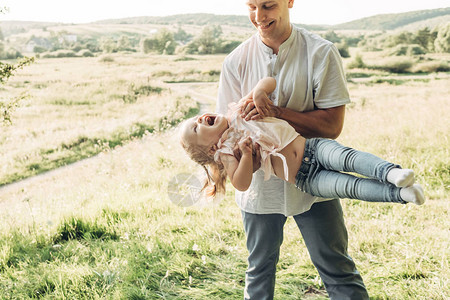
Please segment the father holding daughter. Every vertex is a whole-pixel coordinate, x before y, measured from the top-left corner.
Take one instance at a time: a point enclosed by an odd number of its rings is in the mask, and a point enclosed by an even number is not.
[[[344,121],[345,105],[350,102],[343,68],[339,53],[333,44],[303,29],[297,28],[290,23],[289,10],[294,4],[294,0],[246,0],[250,20],[257,30],[256,34],[236,48],[224,61],[220,80],[217,107],[218,112],[226,115],[229,103],[247,96],[263,77],[275,77],[278,86],[271,96],[272,104],[267,105],[264,115],[285,119],[304,137],[322,137],[334,139],[340,135]],[[348,238],[339,199],[324,199],[315,197],[302,192],[293,185],[273,176],[269,181],[264,181],[264,172],[255,171],[249,190],[242,192],[236,191],[236,201],[241,210],[249,254],[244,298],[258,300],[273,299],[276,267],[283,238],[283,228],[288,216],[293,216],[303,237],[311,258],[321,277],[331,299],[369,299],[368,295],[362,279],[347,251]],[[245,118],[258,118],[258,112],[254,109],[251,98],[244,107]]]

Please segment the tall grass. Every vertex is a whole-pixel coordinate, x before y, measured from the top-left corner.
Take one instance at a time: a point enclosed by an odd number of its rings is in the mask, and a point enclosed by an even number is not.
[[[6,90],[0,92],[0,94],[28,94],[28,101],[23,101],[13,117],[14,126],[4,127],[0,133],[0,145],[4,154],[0,158],[0,185],[8,183],[92,156],[102,151],[154,131],[164,130],[168,126],[172,126],[183,117],[196,113],[197,109],[194,101],[189,95],[170,90],[163,81],[168,78],[155,75],[167,66],[174,68],[172,79],[190,73],[201,74],[204,80],[218,79],[215,70],[205,68],[193,68],[201,59],[196,62],[174,62],[174,58],[161,56],[153,57],[142,57],[135,55],[128,58],[118,57],[111,63],[105,63],[100,58],[56,59],[39,59],[35,64],[24,70],[12,79]]]
[[[168,183],[177,173],[196,173],[202,171],[189,161],[179,146],[176,131],[171,129],[147,134],[100,153],[96,158],[0,189],[0,295],[6,299],[46,298],[53,299],[242,299],[247,255],[240,213],[234,202],[231,185],[224,200],[219,206],[196,206],[184,208],[171,204],[167,194]],[[349,236],[349,251],[363,277],[372,299],[447,299],[449,295],[449,193],[449,142],[450,122],[448,112],[449,76],[443,73],[429,76],[429,82],[405,80],[403,84],[375,83],[371,84],[349,83],[353,103],[347,107],[345,128],[339,139],[344,144],[379,155],[416,171],[418,181],[424,186],[428,202],[423,206],[366,203],[342,199]],[[326,293],[294,221],[288,218],[277,275],[276,299],[326,299]],[[204,99],[215,98],[215,84],[195,85],[189,92],[186,85],[163,85],[167,93],[205,94]],[[217,70],[222,57],[210,57],[204,64],[204,69]],[[115,61],[130,66],[141,59],[116,57]],[[167,61],[158,68],[176,73],[176,65]],[[103,127],[105,116],[99,112],[92,128]],[[24,122],[19,115],[16,125],[32,123],[33,117]],[[82,127],[67,135],[79,136]],[[163,91],[154,101],[166,99]],[[117,109],[127,108],[123,101]],[[107,102],[104,107],[115,107]],[[115,112],[106,110],[106,116]],[[45,148],[41,143],[36,149]]]

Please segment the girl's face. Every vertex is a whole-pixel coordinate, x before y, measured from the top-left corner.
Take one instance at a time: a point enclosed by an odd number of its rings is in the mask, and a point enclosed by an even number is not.
[[[203,115],[189,119],[185,124],[182,134],[182,139],[186,141],[187,143],[202,146],[209,148],[217,144],[219,141],[222,135],[229,126],[226,118],[224,115],[211,113],[205,113]]]

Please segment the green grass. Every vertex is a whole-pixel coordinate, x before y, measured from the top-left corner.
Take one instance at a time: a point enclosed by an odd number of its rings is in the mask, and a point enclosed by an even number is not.
[[[93,156],[103,151],[108,151],[133,139],[172,127],[185,118],[195,115],[198,111],[195,101],[185,94],[173,92],[167,88],[160,86],[159,77],[152,77],[148,71],[144,80],[139,78],[143,76],[140,70],[127,70],[134,63],[133,59],[122,61],[117,57],[115,66],[105,66],[96,58],[87,58],[78,62],[86,64],[84,68],[69,60],[56,61],[39,59],[27,74],[26,70],[16,76],[3,92],[5,94],[19,94],[26,92],[29,96],[28,102],[23,102],[12,118],[13,126],[3,126],[3,131],[0,135],[0,144],[8,155],[1,158],[0,162],[5,166],[0,172],[0,186]],[[119,74],[105,80],[103,76],[106,71],[114,74],[115,70]],[[146,60],[137,56],[136,60],[153,63],[155,59],[151,57]],[[190,64],[186,73],[193,73]],[[50,125],[45,124],[48,119],[52,120]],[[98,67],[89,69],[90,64]],[[24,147],[17,147],[19,143]]]
[[[97,144],[102,151],[94,158],[14,185],[3,187],[0,192],[0,299],[242,299],[247,256],[240,212],[233,199],[234,193],[229,184],[226,198],[217,206],[178,207],[170,202],[168,196],[168,183],[176,175],[182,173],[196,174],[202,170],[189,161],[179,145],[174,127],[195,104],[186,85],[166,85],[155,79],[138,78],[142,62],[152,62],[152,71],[171,70],[172,74],[187,72],[202,59],[205,71],[216,70],[223,57],[196,57],[197,61],[183,60],[175,63],[167,57],[161,65],[156,64],[161,57],[144,59],[133,56],[125,58],[117,56],[105,72],[116,74],[111,83],[88,81],[85,77],[72,79],[79,89],[64,95],[65,100],[76,101],[87,92],[102,91],[91,98],[95,105],[84,111],[85,106],[63,105],[70,114],[64,114],[61,106],[48,104],[49,97],[53,99],[65,88],[72,89],[66,77],[44,80],[47,86],[32,92],[33,102],[26,103],[15,117],[15,123],[6,130],[17,135],[15,149],[4,132],[0,137],[3,147],[32,164],[25,165],[32,169],[44,166],[43,159],[58,158],[59,153],[86,152]],[[372,153],[416,171],[417,179],[424,187],[428,202],[423,206],[367,203],[342,199],[349,237],[349,252],[363,277],[372,299],[447,299],[450,294],[449,243],[448,233],[449,223],[450,154],[448,106],[449,80],[447,74],[435,74],[428,82],[408,80],[402,85],[348,83],[353,103],[347,107],[345,127],[339,139],[343,144]],[[295,222],[288,218],[278,266],[275,299],[326,299],[325,289],[311,261]],[[121,98],[112,96],[126,94],[132,81],[138,86],[163,87],[162,91],[151,96],[140,96],[135,103],[124,103]],[[195,92],[214,98],[217,92],[215,84],[197,84],[190,87]],[[116,78],[125,73],[124,64],[126,70],[139,69],[131,78]],[[29,87],[39,83],[35,76],[22,74],[29,82]],[[42,129],[34,120],[45,121],[42,114],[51,119]],[[150,124],[161,129],[148,134]],[[67,65],[67,73],[77,68]],[[88,130],[83,130],[83,122],[88,122]],[[112,131],[100,130],[110,126]],[[23,144],[21,153],[16,147]],[[65,126],[66,118],[72,126]]]
[[[133,124],[128,128],[119,128],[109,136],[105,137],[92,137],[80,136],[75,140],[68,143],[64,143],[55,148],[39,150],[39,155],[26,160],[21,164],[16,165],[17,172],[7,174],[0,178],[0,186],[10,183],[63,166],[79,161],[79,160],[91,157],[101,152],[113,149],[132,140],[141,138],[145,135],[171,128],[184,119],[198,114],[198,107],[186,107],[182,108],[178,105],[174,108],[174,112],[179,112],[185,115],[180,119],[174,119],[173,116],[165,116],[152,122],[157,124],[145,124],[139,123]]]

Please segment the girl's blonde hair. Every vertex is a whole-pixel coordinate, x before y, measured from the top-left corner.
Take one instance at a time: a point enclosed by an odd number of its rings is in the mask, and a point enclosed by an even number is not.
[[[192,143],[190,144],[181,137],[180,141],[183,148],[191,159],[192,160],[203,167],[206,173],[206,178],[203,186],[201,191],[207,198],[212,200],[221,199],[224,194],[225,194],[226,188],[225,189],[227,175],[225,170],[223,164],[214,160],[214,155],[209,153],[207,147],[203,147]]]

